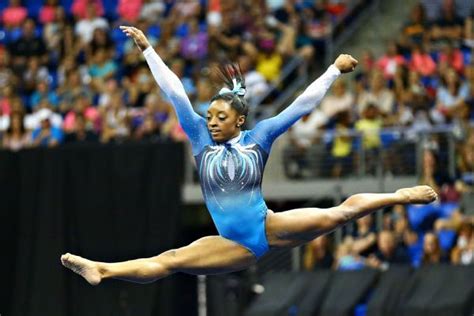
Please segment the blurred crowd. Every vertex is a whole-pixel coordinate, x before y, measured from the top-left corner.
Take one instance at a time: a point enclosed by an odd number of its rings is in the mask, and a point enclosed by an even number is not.
[[[464,265],[474,265],[474,130],[472,123],[474,116],[474,2],[449,0],[429,1],[422,0],[412,9],[409,20],[404,24],[398,37],[387,45],[386,53],[376,58],[369,50],[360,59],[359,70],[351,82],[341,78],[332,87],[332,91],[322,102],[321,107],[297,123],[291,131],[291,141],[286,153],[287,174],[291,177],[303,177],[305,169],[314,168],[307,157],[326,162],[314,173],[319,176],[337,177],[357,175],[361,164],[364,164],[365,174],[377,175],[377,165],[385,173],[418,175],[420,184],[431,185],[439,195],[439,201],[425,206],[416,205],[398,206],[385,210],[377,221],[372,215],[361,218],[343,230],[341,242],[336,244],[330,235],[313,240],[306,248],[303,261],[306,269],[329,268],[343,270],[360,269],[366,267],[385,269],[394,264],[408,264],[415,267],[445,263]]]
[[[286,175],[293,178],[312,176],[323,177],[339,177],[362,174],[376,174],[382,169],[393,174],[413,174],[417,164],[414,153],[420,141],[438,147],[439,152],[447,151],[445,146],[447,133],[454,138],[459,156],[463,155],[472,133],[471,123],[474,118],[474,2],[469,0],[422,0],[412,9],[409,18],[394,39],[386,45],[386,52],[377,57],[368,49],[359,58],[359,64],[354,77],[345,76],[334,83],[331,90],[322,102],[321,107],[295,124],[290,133],[290,145],[285,154]],[[437,131],[438,135],[431,137],[431,131]],[[444,130],[445,135],[439,135]]]
[[[14,151],[33,146],[56,146],[63,143],[80,142],[121,142],[133,140],[159,141],[164,140],[181,141],[186,138],[166,97],[157,87],[141,54],[132,41],[119,30],[118,25],[133,25],[144,31],[155,49],[181,80],[197,112],[205,114],[210,99],[216,91],[213,66],[230,61],[239,62],[247,82],[247,97],[251,105],[267,95],[278,80],[284,63],[289,59],[298,57],[309,61],[314,57],[339,17],[345,14],[346,8],[344,1],[260,0],[255,1],[217,0],[10,0],[0,2],[0,146]]]

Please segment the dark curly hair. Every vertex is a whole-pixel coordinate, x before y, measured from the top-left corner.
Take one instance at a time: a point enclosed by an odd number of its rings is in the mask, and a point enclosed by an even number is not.
[[[225,87],[220,90],[217,94],[212,97],[211,102],[218,100],[223,100],[227,102],[241,115],[247,116],[248,112],[248,104],[244,97],[246,90],[245,81],[242,75],[240,67],[238,64],[228,64],[224,66],[217,68],[217,74],[219,78],[224,82]]]

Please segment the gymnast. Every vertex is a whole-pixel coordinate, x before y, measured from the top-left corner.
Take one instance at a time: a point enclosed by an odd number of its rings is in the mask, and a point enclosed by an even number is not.
[[[393,193],[369,194],[355,194],[338,206],[326,209],[304,208],[275,213],[267,208],[261,192],[261,184],[265,165],[273,142],[293,124],[302,117],[315,109],[331,85],[341,74],[353,71],[358,62],[352,56],[343,54],[289,106],[276,116],[259,122],[252,130],[241,130],[249,110],[244,98],[245,84],[238,67],[228,64],[222,72],[227,86],[221,89],[211,100],[206,119],[195,113],[180,80],[165,64],[149,43],[142,31],[134,27],[121,26],[122,31],[133,40],[143,53],[155,80],[171,101],[175,109],[179,121],[190,140],[198,171],[205,202],[220,235],[203,237],[184,247],[167,251],[153,257],[114,263],[96,262],[68,253],[61,256],[62,264],[84,278],[92,285],[98,285],[102,280],[111,278],[140,283],[149,283],[178,272],[198,275],[227,273],[244,269],[256,263],[259,258],[270,250],[285,247],[296,247],[332,231],[338,227],[387,206],[412,203],[426,204],[435,200],[437,195],[428,185],[400,189]]]

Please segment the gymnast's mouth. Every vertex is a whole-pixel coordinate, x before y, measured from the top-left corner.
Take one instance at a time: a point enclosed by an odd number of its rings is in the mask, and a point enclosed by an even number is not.
[[[220,133],[220,130],[214,129],[210,130],[210,131],[212,135],[216,135]]]

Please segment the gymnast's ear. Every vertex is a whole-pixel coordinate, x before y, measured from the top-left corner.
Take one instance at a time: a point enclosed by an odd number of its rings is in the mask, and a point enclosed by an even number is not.
[[[239,115],[239,116],[237,120],[236,126],[240,128],[244,125],[246,117],[245,115]]]

